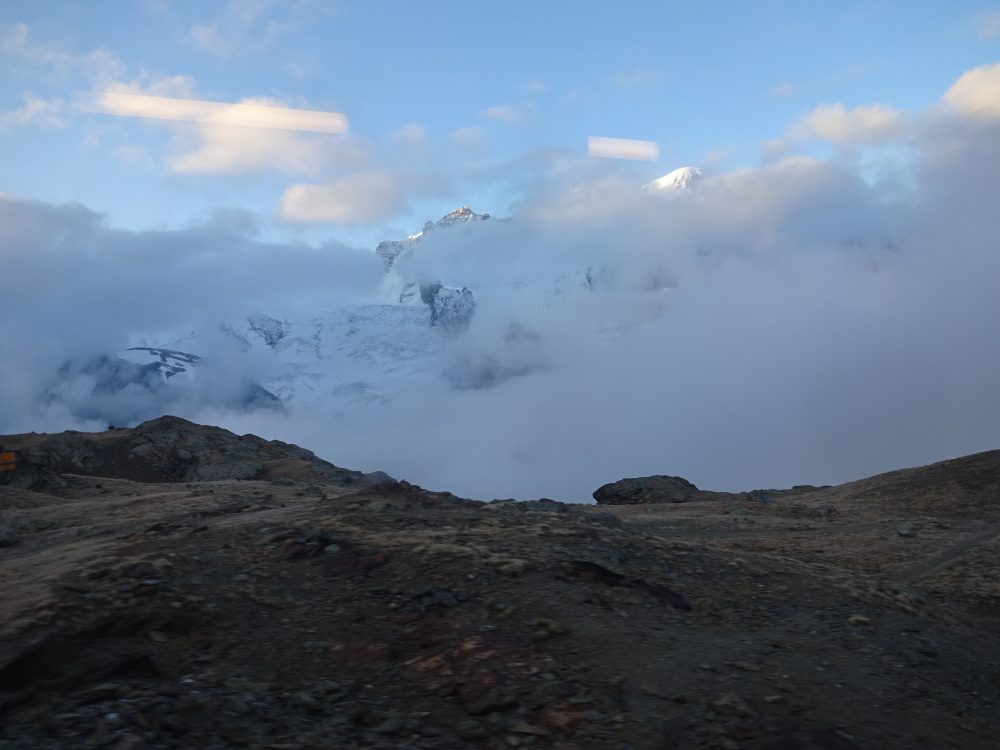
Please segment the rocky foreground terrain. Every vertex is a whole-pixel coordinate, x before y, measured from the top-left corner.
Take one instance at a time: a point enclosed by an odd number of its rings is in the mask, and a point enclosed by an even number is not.
[[[598,506],[569,506],[545,500],[476,502],[329,465],[301,448],[164,417],[125,431],[4,436],[0,443],[19,452],[18,472],[0,491],[4,546],[0,551],[0,749],[103,748],[130,750],[145,748],[754,748],[773,750],[880,748],[995,748],[1000,741],[1000,450],[833,487],[735,493],[706,492],[673,477],[635,479],[598,489]]]

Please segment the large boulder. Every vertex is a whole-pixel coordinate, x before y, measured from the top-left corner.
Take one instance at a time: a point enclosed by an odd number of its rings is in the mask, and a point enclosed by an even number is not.
[[[646,477],[628,478],[604,485],[594,492],[593,496],[598,504],[609,505],[620,505],[654,503],[682,503],[711,493],[704,493],[690,482],[680,477],[660,475]]]

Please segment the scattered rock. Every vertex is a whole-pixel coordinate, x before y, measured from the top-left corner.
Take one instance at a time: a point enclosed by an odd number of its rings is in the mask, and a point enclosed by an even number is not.
[[[455,726],[456,735],[465,740],[478,740],[487,737],[487,732],[480,722],[476,720],[464,720],[458,722]]]
[[[446,608],[450,608],[458,606],[464,597],[460,592],[454,592],[448,589],[432,588],[410,597],[407,603],[412,602],[424,609],[431,607],[438,606]]]
[[[417,748],[505,747],[595,750],[655,747],[826,748],[986,747],[1000,731],[1000,695],[987,667],[995,661],[996,584],[988,574],[995,550],[995,472],[988,457],[962,466],[961,485],[948,484],[943,508],[964,485],[977,492],[976,515],[936,526],[923,509],[885,512],[870,482],[862,501],[850,501],[848,488],[797,488],[727,496],[699,491],[676,508],[583,509],[550,501],[479,503],[401,483],[370,489],[324,481],[306,471],[289,485],[227,480],[171,486],[75,475],[45,497],[20,488],[0,490],[18,524],[44,532],[25,534],[20,548],[1,556],[0,747],[22,750],[73,746],[117,750],[196,747],[301,750],[324,747]],[[936,531],[917,546],[893,542],[900,517]],[[918,579],[913,564],[941,560],[936,546],[962,552]],[[827,498],[836,503],[840,514],[817,523]],[[912,487],[900,502],[917,505],[920,495]],[[696,610],[675,588],[698,596]]]
[[[9,524],[0,519],[0,548],[13,546],[17,541],[17,536],[12,525]]]
[[[641,578],[629,577],[611,570],[597,563],[587,560],[574,560],[570,562],[571,572],[586,579],[612,586],[620,586],[639,589],[651,595],[660,602],[668,603],[676,608],[690,612],[692,608],[686,597],[661,584],[647,581]]]
[[[142,750],[147,747],[145,739],[138,735],[130,733],[126,733],[119,736],[111,750]]]
[[[533,634],[534,640],[539,641],[547,640],[552,638],[569,634],[571,631],[569,627],[558,621],[550,619],[537,619],[531,623],[534,629]]]
[[[612,513],[601,512],[595,513],[591,512],[586,516],[591,522],[610,528],[616,528],[622,526],[622,520],[617,516]]]
[[[510,733],[545,737],[550,736],[550,732],[544,728],[522,721],[516,721],[507,729]]]

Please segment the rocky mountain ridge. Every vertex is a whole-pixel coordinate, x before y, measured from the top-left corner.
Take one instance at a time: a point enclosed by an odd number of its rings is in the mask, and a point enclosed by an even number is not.
[[[203,405],[235,411],[282,410],[287,403],[307,401],[330,412],[377,405],[391,399],[398,373],[440,377],[443,369],[428,373],[426,368],[435,366],[436,354],[469,326],[478,305],[473,291],[466,286],[451,286],[438,279],[400,277],[398,268],[427,233],[455,232],[465,226],[486,222],[491,217],[462,206],[403,240],[381,242],[375,253],[385,263],[386,282],[395,289],[378,302],[321,308],[304,315],[252,313],[240,321],[221,321],[222,341],[244,354],[262,353],[274,361],[270,373],[261,378],[232,376],[238,369],[226,366],[224,375],[215,375],[220,357],[219,338],[190,330],[174,338],[142,336],[145,343],[115,355],[110,353],[64,363],[45,392],[46,403],[64,405],[77,419],[102,421],[113,424],[133,424],[168,410]],[[329,360],[344,363],[331,373]]]
[[[4,436],[3,443],[7,449],[17,451],[20,468],[12,481],[13,485],[33,489],[45,489],[60,485],[54,477],[65,474],[93,477],[112,477],[136,482],[169,483],[232,480],[285,480],[324,482],[362,487],[394,482],[389,476],[380,472],[369,474],[340,468],[318,458],[311,451],[279,441],[268,441],[253,435],[238,436],[222,428],[201,426],[177,417],[165,416],[142,423],[134,428],[112,428],[103,433],[66,432],[48,435],[35,433]]]
[[[492,388],[537,369],[519,346],[491,340],[489,353],[479,352],[483,345],[463,346],[462,336],[476,316],[483,290],[468,286],[468,280],[430,272],[419,261],[419,248],[443,239],[445,244],[467,243],[471,249],[502,222],[463,205],[401,240],[385,240],[376,247],[372,261],[382,265],[381,283],[351,303],[324,303],[302,310],[291,300],[287,308],[247,311],[198,330],[134,332],[132,346],[121,352],[99,352],[65,361],[41,396],[45,406],[64,410],[79,423],[135,424],[166,412],[196,415],[204,409],[221,409],[237,413],[262,410],[280,412],[291,406],[338,415],[386,405],[415,382],[430,386]],[[606,269],[584,265],[542,272],[541,277],[496,281],[506,294],[515,288],[524,306],[518,316],[561,304],[579,294],[597,295],[610,285]],[[682,191],[702,174],[695,168],[682,168],[660,179]],[[609,321],[608,326],[622,336],[630,327]],[[670,285],[653,279],[649,289],[666,289]],[[523,330],[525,321],[511,320],[510,326]]]
[[[478,214],[466,205],[448,213],[436,222],[427,221],[422,230],[408,236],[402,240],[387,240],[380,242],[376,249],[376,254],[383,262],[387,271],[393,267],[396,262],[412,252],[415,245],[429,233],[437,229],[443,229],[473,222],[487,221],[491,218],[488,213]]]

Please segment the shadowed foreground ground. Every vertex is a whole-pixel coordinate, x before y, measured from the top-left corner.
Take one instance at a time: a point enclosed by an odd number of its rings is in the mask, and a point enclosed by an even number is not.
[[[17,541],[0,552],[0,748],[464,748],[991,748],[1000,746],[1000,451],[831,488],[743,494],[701,493],[673,503],[580,507],[544,501],[480,503],[334,467],[297,448],[164,417],[129,431],[6,436],[0,442],[22,454],[15,483],[0,488],[0,505]]]

